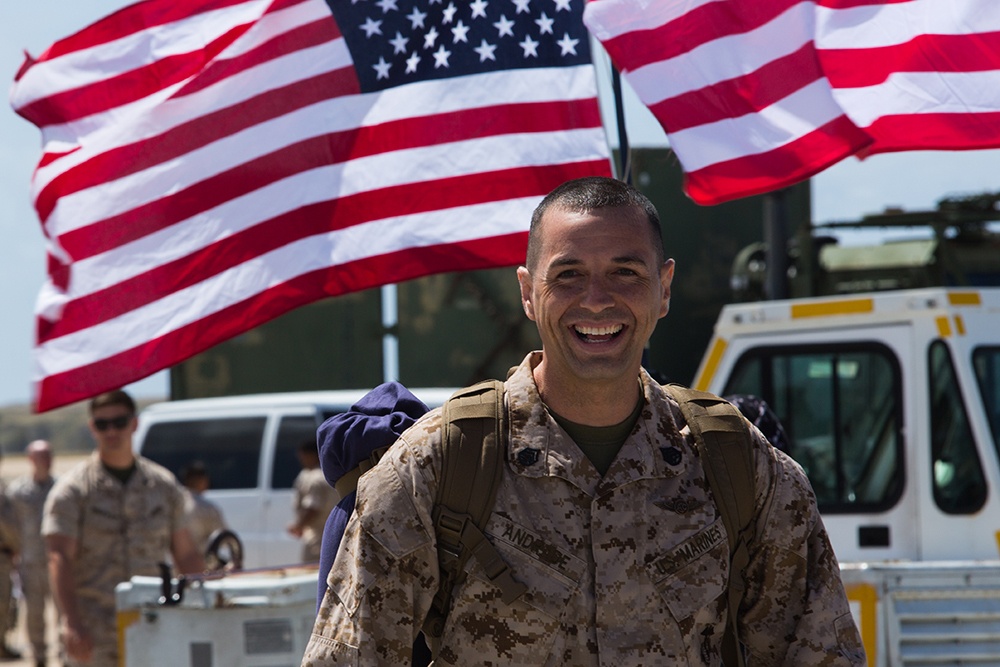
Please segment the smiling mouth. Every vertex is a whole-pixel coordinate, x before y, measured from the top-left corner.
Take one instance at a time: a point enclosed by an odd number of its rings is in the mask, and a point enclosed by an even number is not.
[[[624,326],[620,324],[604,326],[594,327],[596,326],[575,326],[574,331],[579,339],[589,343],[600,343],[609,341],[617,337],[623,331]]]

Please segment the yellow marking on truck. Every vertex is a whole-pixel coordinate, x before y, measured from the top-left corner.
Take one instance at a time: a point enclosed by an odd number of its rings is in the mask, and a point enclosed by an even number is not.
[[[951,306],[981,306],[981,297],[979,292],[948,292],[948,299]]]
[[[939,336],[943,338],[951,337],[952,334],[950,322],[946,316],[942,316],[935,318]]]
[[[997,543],[998,549],[998,553],[1000,553],[1000,531],[995,532],[995,539]]]
[[[791,315],[793,319],[800,318],[833,316],[834,315],[846,315],[870,313],[874,311],[874,300],[869,298],[810,303],[796,304],[791,305]]]
[[[878,592],[874,585],[867,583],[857,583],[844,586],[849,601],[857,603],[860,609],[860,615],[858,624],[869,667],[874,667],[877,663],[877,612]]]
[[[717,370],[722,357],[728,344],[727,341],[721,338],[716,338],[713,342],[703,370],[694,385],[695,388],[703,391],[707,391],[713,377]]]
[[[963,318],[957,314],[954,318],[957,335],[962,336],[966,335],[966,330]]]
[[[116,618],[117,626],[118,654],[119,658],[119,667],[124,667],[126,664],[125,635],[128,628],[138,622],[141,617],[141,612],[138,608],[119,611]]]

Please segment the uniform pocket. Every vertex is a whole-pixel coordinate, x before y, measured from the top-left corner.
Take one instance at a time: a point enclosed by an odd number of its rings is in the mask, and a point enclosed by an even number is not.
[[[303,655],[301,667],[319,667],[331,664],[358,666],[360,661],[359,648],[313,633]]]
[[[647,572],[676,622],[687,619],[698,611],[711,605],[725,592],[729,567],[729,549],[725,531],[720,520],[702,530],[678,545],[665,550],[656,556],[646,566]]]
[[[538,535],[522,529],[505,534],[495,515],[486,532],[491,542],[511,571],[513,578],[527,587],[526,592],[508,605],[503,602],[500,589],[490,581],[482,567],[472,558],[466,566],[467,578],[452,591],[452,605],[441,641],[442,649],[435,664],[450,665],[497,664],[540,664],[539,656],[552,655],[554,644],[561,635],[563,618],[578,592],[585,564],[577,558],[556,547]]]

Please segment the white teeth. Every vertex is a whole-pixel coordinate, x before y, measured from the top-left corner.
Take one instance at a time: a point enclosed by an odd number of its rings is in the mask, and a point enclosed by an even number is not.
[[[619,325],[600,327],[587,327],[577,326],[576,331],[583,335],[592,335],[603,336],[616,334],[622,330],[623,326],[619,324]]]

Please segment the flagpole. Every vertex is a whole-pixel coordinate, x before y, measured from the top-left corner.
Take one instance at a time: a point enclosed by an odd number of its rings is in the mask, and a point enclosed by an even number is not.
[[[381,296],[383,335],[382,347],[383,359],[383,382],[397,381],[399,377],[398,317],[398,296],[396,283],[381,286]]]
[[[618,179],[631,184],[630,155],[630,148],[625,123],[624,104],[622,92],[621,77],[619,70],[612,64],[612,87],[615,103],[616,121],[619,144],[619,153],[620,163],[618,167]]]
[[[763,202],[764,224],[763,235],[767,250],[765,280],[765,294],[767,300],[778,300],[788,298],[788,257],[787,190],[782,189],[764,194]]]

